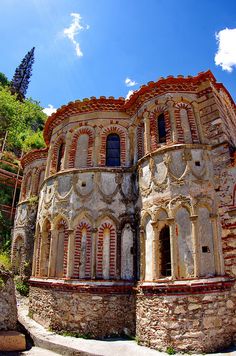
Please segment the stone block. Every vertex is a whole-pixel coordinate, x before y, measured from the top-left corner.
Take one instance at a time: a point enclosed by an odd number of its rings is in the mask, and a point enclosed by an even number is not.
[[[26,342],[25,335],[19,332],[15,331],[1,331],[0,334],[0,351],[24,351],[26,348]]]

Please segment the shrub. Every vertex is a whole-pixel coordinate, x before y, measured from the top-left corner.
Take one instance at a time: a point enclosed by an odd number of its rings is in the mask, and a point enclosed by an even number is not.
[[[0,251],[0,267],[2,267],[7,270],[10,270],[11,268],[11,262],[9,253],[6,251]]]
[[[20,295],[24,296],[28,296],[29,294],[29,286],[27,282],[26,281],[18,280],[19,279],[15,280],[15,283],[16,289],[20,294]]]
[[[173,347],[167,347],[166,352],[168,355],[174,355],[176,353]]]

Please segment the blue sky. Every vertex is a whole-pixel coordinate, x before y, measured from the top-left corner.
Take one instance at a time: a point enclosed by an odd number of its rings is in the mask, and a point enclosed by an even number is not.
[[[35,46],[35,61],[30,85],[26,95],[40,101],[42,106],[46,107],[50,104],[57,108],[73,100],[102,95],[115,97],[126,96],[129,90],[136,90],[139,86],[162,76],[183,74],[184,75],[193,75],[210,68],[218,81],[223,82],[236,100],[236,0],[231,0],[82,0],[0,0],[1,19],[0,24],[0,71],[5,73],[11,80],[15,70],[29,49]],[[219,38],[223,51],[220,55],[221,65],[216,66],[215,59],[219,44],[216,39],[216,33],[223,34]],[[221,32],[227,28],[231,29],[231,33]]]

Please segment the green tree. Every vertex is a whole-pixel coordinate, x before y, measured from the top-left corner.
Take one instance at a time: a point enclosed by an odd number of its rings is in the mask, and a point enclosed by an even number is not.
[[[27,99],[21,102],[17,98],[16,94],[12,95],[10,90],[6,87],[0,86],[0,137],[3,141],[6,131],[8,132],[7,141],[7,149],[15,152],[18,150],[28,151],[32,148],[40,148],[45,146],[42,136],[42,130],[47,116],[43,113],[42,108],[37,102],[31,99]]]
[[[9,83],[8,79],[4,73],[0,72],[0,85],[3,86],[9,86],[10,82]]]

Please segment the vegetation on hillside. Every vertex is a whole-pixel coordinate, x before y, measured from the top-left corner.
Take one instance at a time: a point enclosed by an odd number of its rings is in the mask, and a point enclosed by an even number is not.
[[[16,69],[13,79],[9,81],[5,74],[0,72],[0,169],[16,174],[18,173],[19,160],[22,154],[31,150],[45,147],[42,131],[47,117],[39,103],[31,98],[26,98],[26,94],[32,70],[32,65],[34,61],[34,47],[24,58],[21,63]],[[6,217],[8,216],[0,210],[0,265],[4,265],[6,268],[10,268],[10,259],[9,261],[10,248],[12,221]],[[3,179],[0,180],[0,205],[5,206],[11,206],[14,193],[14,181],[12,186],[6,185]],[[2,150],[4,143],[4,150]],[[18,188],[17,195],[19,195]]]

